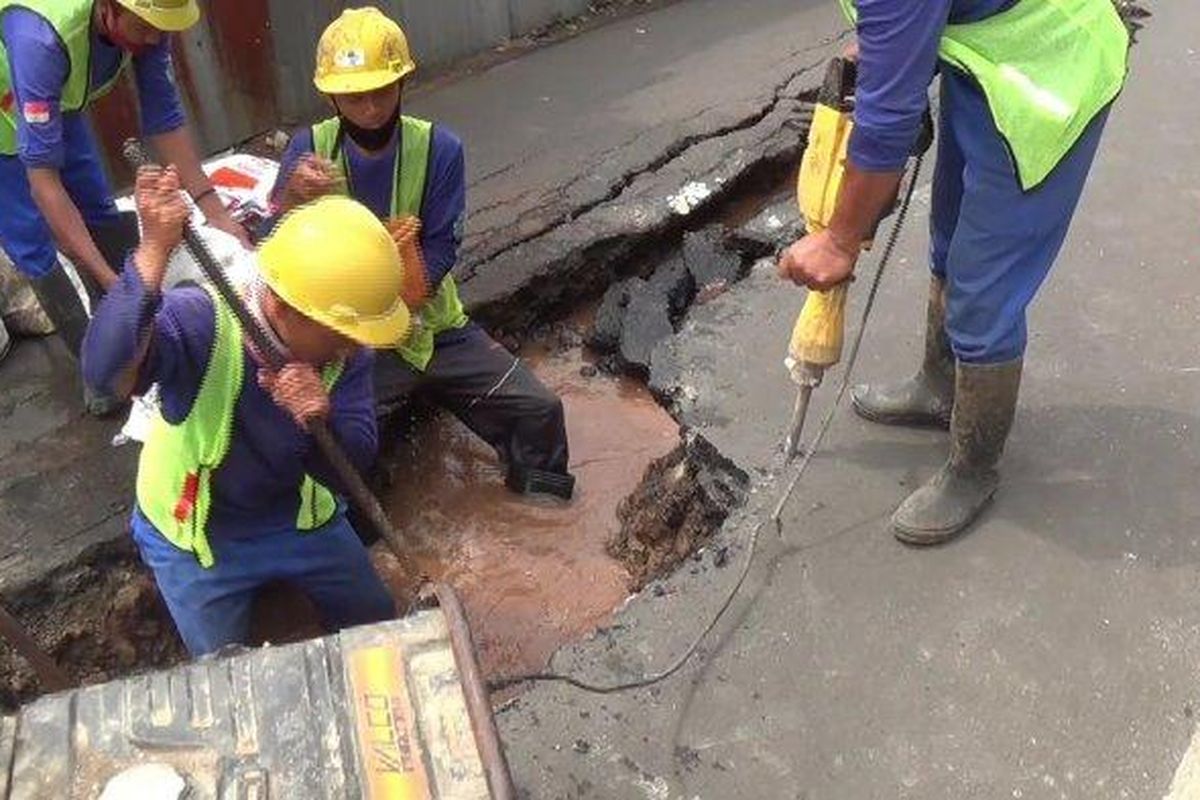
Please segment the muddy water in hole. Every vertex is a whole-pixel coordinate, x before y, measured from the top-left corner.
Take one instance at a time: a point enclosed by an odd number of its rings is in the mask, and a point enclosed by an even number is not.
[[[616,505],[636,488],[648,464],[678,445],[678,427],[639,383],[603,375],[581,377],[582,354],[577,350],[557,355],[534,354],[527,359],[537,374],[564,399],[571,452],[571,469],[579,483],[572,503],[515,496],[504,487],[504,474],[492,449],[448,414],[420,428],[408,460],[394,472],[396,488],[384,503],[397,527],[419,543],[411,565],[401,565],[383,546],[372,553],[377,567],[400,595],[411,591],[413,570],[432,580],[447,581],[461,592],[486,674],[507,674],[539,669],[559,646],[603,624],[627,596],[628,573],[605,552],[605,544],[618,528]]]

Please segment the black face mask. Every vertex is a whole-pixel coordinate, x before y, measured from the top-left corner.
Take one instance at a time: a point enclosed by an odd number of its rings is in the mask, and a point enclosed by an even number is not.
[[[385,147],[397,132],[400,115],[400,105],[397,104],[396,110],[384,125],[376,129],[368,129],[360,127],[339,113],[342,131],[357,145],[361,148],[368,151],[376,151]]]

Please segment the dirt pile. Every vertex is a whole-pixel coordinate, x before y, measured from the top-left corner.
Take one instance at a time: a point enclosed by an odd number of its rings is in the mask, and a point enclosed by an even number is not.
[[[139,561],[130,540],[122,540],[94,552],[7,600],[10,609],[72,677],[86,684],[98,683],[134,672],[179,664],[186,659],[186,653],[151,576]],[[11,709],[42,691],[30,668],[6,645],[0,645],[0,706]]]
[[[634,588],[640,589],[653,579],[663,576],[707,542],[726,520],[731,512],[744,502],[749,483],[748,476],[718,452],[714,446],[698,434],[688,433],[685,443],[649,466],[639,487],[619,505],[617,513],[622,529],[608,544],[609,553],[624,564],[631,574]]]

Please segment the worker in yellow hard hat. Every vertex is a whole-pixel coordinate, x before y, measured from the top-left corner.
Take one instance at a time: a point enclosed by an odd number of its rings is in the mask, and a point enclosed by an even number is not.
[[[183,187],[192,195],[210,223],[248,242],[245,231],[230,217],[201,168],[172,75],[171,36],[194,25],[201,15],[195,0],[0,0],[0,208],[0,245],[17,268],[26,274],[72,356],[77,356],[88,321],[84,306],[59,262],[59,251],[72,259],[94,303],[113,282],[138,236],[135,216],[118,212],[84,113],[90,104],[111,89],[129,67],[136,79],[142,132],[165,162],[177,164]],[[91,396],[88,409],[100,415],[115,410],[111,398]]]
[[[507,483],[513,490],[571,497],[575,481],[568,471],[568,445],[562,403],[526,366],[467,318],[453,276],[465,220],[464,156],[461,141],[444,127],[402,113],[404,84],[416,67],[402,28],[374,7],[347,10],[325,30],[318,45],[314,83],[328,98],[337,115],[297,132],[285,153],[274,198],[281,212],[325,194],[346,192],[385,220],[412,260],[424,263],[424,271],[413,273],[405,291],[415,315],[413,333],[394,353],[377,360],[376,391],[383,410],[417,391],[456,414],[469,428],[493,445],[508,469]]]
[[[164,292],[160,288],[169,255],[179,243],[188,212],[175,168],[140,171],[135,192],[144,235],[130,263],[99,305],[85,340],[84,378],[97,389],[123,398],[159,384],[162,404],[141,455],[131,530],[144,562],[151,568],[188,650],[196,657],[248,639],[252,599],[263,584],[280,581],[295,585],[311,598],[329,630],[381,620],[394,615],[394,601],[370,565],[367,553],[347,518],[337,475],[319,453],[306,429],[313,420],[323,420],[358,469],[369,467],[378,449],[370,348],[392,348],[408,333],[410,315],[401,297],[403,265],[388,231],[369,210],[348,198],[327,197],[292,212],[259,250],[260,276],[241,290],[246,309],[289,362],[273,372],[249,343],[234,312],[213,289],[188,286]]]

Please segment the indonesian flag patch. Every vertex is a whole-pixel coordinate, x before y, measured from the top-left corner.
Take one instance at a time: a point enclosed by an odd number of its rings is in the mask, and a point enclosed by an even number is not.
[[[51,103],[44,101],[30,101],[22,104],[22,114],[27,124],[45,124],[50,121],[51,113]]]

